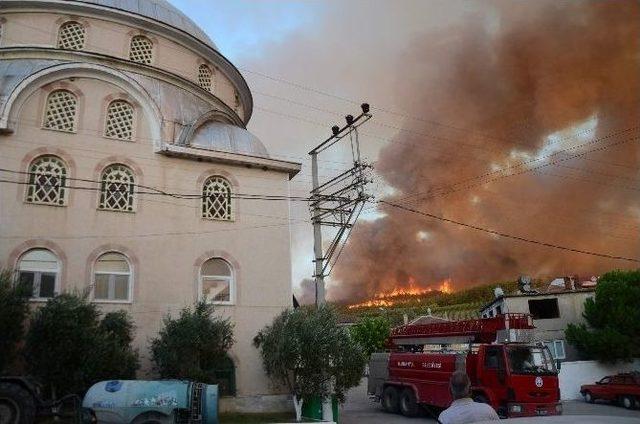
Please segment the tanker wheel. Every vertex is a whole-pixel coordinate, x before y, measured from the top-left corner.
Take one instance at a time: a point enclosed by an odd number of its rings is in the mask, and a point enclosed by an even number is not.
[[[393,413],[398,413],[399,409],[399,397],[398,392],[395,387],[391,386],[387,386],[383,391],[382,400],[382,404],[383,408],[386,412]]]
[[[30,393],[18,384],[4,382],[0,384],[0,424],[33,424],[35,417],[35,411],[36,409],[34,400]]]
[[[402,415],[409,417],[414,417],[418,415],[420,410],[414,391],[409,388],[404,389],[400,396],[399,404]]]
[[[624,395],[620,397],[620,405],[627,409],[634,409],[635,405],[635,400],[630,396],[628,395]]]

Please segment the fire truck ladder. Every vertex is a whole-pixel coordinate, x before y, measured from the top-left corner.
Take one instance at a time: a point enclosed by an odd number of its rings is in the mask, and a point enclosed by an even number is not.
[[[458,344],[477,343],[496,343],[500,330],[530,330],[534,328],[531,316],[526,314],[509,313],[490,318],[484,318],[456,321],[431,323],[427,324],[409,324],[397,327],[392,330],[389,338],[392,345]]]

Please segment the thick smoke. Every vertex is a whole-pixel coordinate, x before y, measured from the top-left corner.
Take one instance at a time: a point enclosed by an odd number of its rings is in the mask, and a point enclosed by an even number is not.
[[[425,36],[399,48],[404,52],[395,72],[402,76],[394,90],[401,108],[420,120],[407,118],[401,133],[381,151],[375,168],[394,193],[385,199],[432,213],[533,239],[586,250],[640,258],[639,132],[640,100],[640,7],[638,2],[514,2],[491,4],[495,12]],[[515,278],[520,274],[543,276],[574,274],[589,276],[614,268],[638,267],[633,263],[600,258],[504,239],[381,205],[382,218],[358,223],[334,273],[329,295],[335,300],[355,301],[409,282],[410,276],[426,287],[451,277],[454,287]],[[522,167],[515,165],[577,145],[583,146]],[[566,160],[527,172],[522,171],[560,159]],[[573,159],[567,156],[600,149]],[[508,168],[507,172],[492,172],[499,168]]]

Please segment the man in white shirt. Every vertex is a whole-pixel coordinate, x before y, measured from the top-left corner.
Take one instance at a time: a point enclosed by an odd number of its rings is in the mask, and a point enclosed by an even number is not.
[[[440,414],[438,419],[443,424],[467,424],[485,421],[496,420],[500,419],[493,408],[487,404],[474,402],[470,397],[470,381],[467,375],[464,371],[457,371],[452,374],[450,381],[449,388],[453,398],[451,405]]]

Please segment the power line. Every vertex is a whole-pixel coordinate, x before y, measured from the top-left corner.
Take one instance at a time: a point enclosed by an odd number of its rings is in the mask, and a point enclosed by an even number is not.
[[[640,263],[640,259],[620,256],[578,249],[550,243],[509,234],[502,232],[455,220],[425,212],[394,203],[381,200],[377,203],[382,203],[394,208],[417,214],[444,222],[446,222],[494,235],[519,241],[557,249],[577,253],[600,257],[609,259]]]
[[[134,184],[121,184],[131,187],[141,188],[148,191],[137,190],[134,194],[161,195],[181,199],[198,199],[210,197],[210,195],[187,193],[170,193],[157,188],[144,185]],[[245,193],[233,193],[228,196],[235,199],[253,200],[287,200],[308,202],[311,199],[307,197],[276,195],[248,194]],[[4,168],[0,168],[0,172],[5,172],[15,174],[33,176],[43,175],[42,174],[23,171],[12,170]],[[58,186],[64,188],[86,190],[102,191],[102,187],[86,187],[63,185]],[[63,178],[72,181],[87,182],[101,185],[104,181],[67,177]],[[33,184],[29,182],[6,180],[1,180],[0,182],[27,185]],[[58,179],[62,179],[62,177],[55,177]]]

